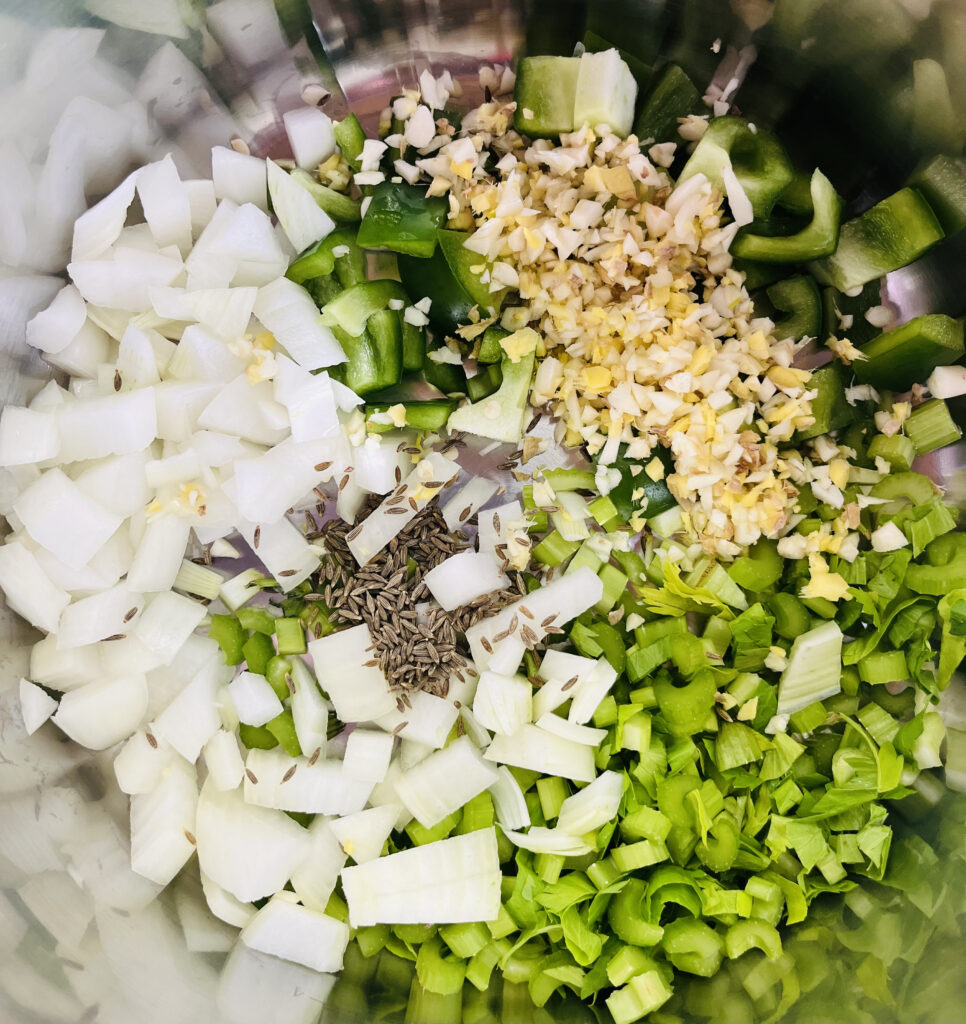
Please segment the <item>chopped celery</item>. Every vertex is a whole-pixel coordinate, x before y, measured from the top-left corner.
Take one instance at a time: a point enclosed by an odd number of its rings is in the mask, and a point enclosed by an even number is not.
[[[294,655],[306,653],[307,649],[306,637],[300,620],[296,618],[287,618],[283,617],[275,621],[278,650],[279,655]]]
[[[631,979],[626,986],[616,990],[605,1000],[615,1024],[631,1024],[658,1009],[671,998],[672,991],[657,970],[650,970]]]
[[[835,362],[812,373],[807,385],[808,389],[818,391],[817,396],[811,401],[811,412],[816,421],[814,425],[798,430],[793,438],[796,443],[845,427],[855,419],[856,411],[846,400],[845,393],[848,377],[846,371],[840,363]]]
[[[242,607],[237,612],[237,618],[243,629],[260,633],[270,636],[274,634],[276,618],[267,609]]]
[[[500,388],[493,394],[477,402],[464,405],[456,409],[449,418],[449,429],[507,442],[516,442],[522,436],[529,392],[535,359],[534,352],[530,352],[515,362],[509,356],[502,361],[503,378]],[[529,327],[522,329],[535,334]]]
[[[557,567],[577,551],[581,545],[579,540],[566,541],[556,529],[544,538],[532,551],[532,557],[539,562],[550,567]]]
[[[869,458],[883,458],[894,469],[900,471],[909,471],[916,456],[915,446],[909,438],[901,434],[896,434],[891,436],[879,435],[873,438],[868,448]]]
[[[962,430],[953,420],[946,402],[941,399],[933,399],[916,408],[905,423],[905,432],[915,447],[917,456],[921,456],[957,441],[962,437]]]
[[[947,236],[951,236],[966,227],[966,162],[963,157],[938,154],[915,172],[909,182],[926,200],[935,214]]]
[[[270,637],[262,633],[255,633],[247,639],[242,648],[242,652],[249,671],[264,675],[270,661],[275,655],[275,647]]]
[[[221,649],[227,665],[239,665],[244,659],[244,645],[247,639],[246,634],[239,621],[234,616],[216,613],[212,615],[209,630],[210,637],[216,641]]]
[[[292,711],[286,708],[281,714],[267,723],[265,727],[275,738],[280,746],[292,757],[298,757],[303,754],[296,733]]]
[[[790,651],[787,665],[783,672],[779,686],[777,714],[782,715],[790,714],[814,702],[836,694],[841,690],[841,667],[842,633],[837,624],[829,621],[796,637]]]

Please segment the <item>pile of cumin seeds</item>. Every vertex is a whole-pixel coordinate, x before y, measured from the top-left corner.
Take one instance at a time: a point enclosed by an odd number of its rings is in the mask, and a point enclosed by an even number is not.
[[[463,632],[480,619],[492,615],[527,591],[522,574],[511,575],[511,586],[449,612],[433,604],[419,608],[432,600],[423,578],[427,572],[468,546],[468,538],[461,530],[450,534],[435,501],[420,512],[379,554],[363,567],[358,566],[345,539],[355,525],[337,519],[322,525],[321,534],[327,552],[314,586],[335,618],[349,626],[365,622],[373,638],[372,654],[393,689],[398,690],[400,711],[407,705],[406,691],[422,690],[445,698],[452,677],[463,679],[468,668]],[[377,502],[370,502],[357,519],[357,525],[371,512]]]

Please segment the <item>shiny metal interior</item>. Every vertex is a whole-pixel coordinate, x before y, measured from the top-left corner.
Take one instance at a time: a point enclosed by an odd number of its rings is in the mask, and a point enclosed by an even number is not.
[[[519,52],[567,52],[588,26],[654,61],[673,57],[705,83],[743,47],[754,46],[757,55],[735,100],[742,112],[784,130],[799,166],[822,165],[859,211],[900,185],[921,157],[964,140],[933,137],[916,122],[911,83],[913,60],[928,57],[944,65],[960,126],[966,127],[966,2],[956,0],[791,0],[748,0],[563,0],[522,3],[505,0],[228,0],[208,5],[201,1],[0,0],[0,141],[30,133],[40,159],[66,97],[45,92],[43,73],[29,58],[45,31],[95,29],[105,33],[98,52],[110,68],[112,88],[126,90],[143,108],[149,129],[130,159],[142,161],[172,150],[183,173],[207,174],[209,148],[237,135],[260,154],[285,154],[279,114],[300,104],[306,86],[321,85],[333,93],[324,107],[335,115],[350,107],[373,129],[389,96],[415,82],[421,69],[450,69],[470,86],[480,62],[508,63]],[[420,1020],[407,1012],[410,975],[353,957],[339,980],[233,946],[225,928],[212,918],[207,949],[188,951],[170,896],[153,903],[154,889],[128,867],[127,800],[112,787],[111,756],[78,749],[50,725],[28,741],[20,722],[17,689],[32,638],[22,623],[3,609],[0,630],[0,1016],[3,1022],[102,1022],[106,1024],[307,1024],[314,1021]],[[29,256],[19,265],[0,264],[0,403],[22,403],[39,388],[49,371],[24,342],[24,324],[59,288],[62,266],[32,266]],[[882,297],[901,322],[926,311],[966,314],[966,232],[887,280]],[[966,976],[962,971],[933,973],[926,957],[903,1009],[868,1001],[868,1020],[966,1021]],[[500,1000],[495,992],[487,1020],[591,1020],[590,1011],[573,1002],[538,1009]],[[966,506],[962,446],[930,460],[928,468]],[[175,897],[206,915],[196,868],[191,865],[173,888]],[[227,41],[220,28],[228,5],[250,19],[246,42]],[[152,32],[152,8],[185,24],[180,39]],[[951,816],[938,823],[965,838],[955,800]],[[949,935],[945,944],[966,955],[966,939]],[[840,915],[840,902],[830,896],[821,914]],[[80,820],[95,840],[73,842]],[[59,53],[70,54],[72,36],[62,35]],[[76,95],[93,85],[81,74]],[[793,1006],[783,1020],[803,1020]]]

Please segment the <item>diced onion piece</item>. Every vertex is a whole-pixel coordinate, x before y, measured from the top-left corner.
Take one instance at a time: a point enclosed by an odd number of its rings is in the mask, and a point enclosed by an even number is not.
[[[205,616],[205,606],[187,597],[171,592],[159,593],[150,601],[137,623],[134,633],[147,650],[154,654],[162,665],[168,665]]]
[[[32,347],[49,354],[61,353],[76,337],[87,321],[87,305],[74,285],[67,284],[57,293],[47,308],[37,313],[26,325],[26,343]]]
[[[19,693],[22,717],[27,735],[31,735],[39,729],[51,716],[57,708],[57,702],[46,693],[43,689],[27,679],[21,678],[19,686]]]
[[[194,834],[198,794],[195,768],[180,760],[174,760],[163,775],[156,789],[149,793],[135,794],[131,799],[131,866],[135,872],[161,885],[168,885],[195,851]]]
[[[501,764],[498,768],[498,780],[489,788],[494,804],[496,819],[504,830],[518,830],[529,826],[531,819],[523,791],[510,770]]]
[[[365,623],[356,626],[310,642],[308,646],[321,686],[330,696],[338,718],[344,722],[374,721],[396,709],[396,699],[390,690],[380,666],[365,664],[373,660],[371,634]]]
[[[265,380],[252,385],[245,373],[241,374],[232,381],[218,390],[197,417],[197,425],[206,429],[240,437],[259,444],[274,445],[285,439],[287,423],[279,426],[267,412],[273,404],[284,417],[284,410],[274,402],[270,384]]]
[[[51,468],[14,501],[13,509],[32,538],[66,564],[75,569],[86,565],[123,522],[120,517],[93,500],[58,468]]]
[[[589,785],[566,798],[561,806],[556,826],[559,830],[575,835],[583,835],[600,827],[613,819],[617,814],[623,792],[624,780],[620,773],[608,770],[603,773]]]
[[[144,675],[130,675],[99,680],[87,684],[64,695],[52,720],[69,737],[82,745],[95,750],[103,750],[130,736],[141,722],[148,705],[148,688]]]
[[[412,508],[407,500],[393,505],[387,505],[388,499],[375,509],[362,523],[362,528],[347,544],[359,565],[365,565],[385,548],[431,500],[441,493],[444,486],[457,475],[458,467],[441,453],[431,452],[418,462],[394,494],[403,494],[415,501],[416,509]],[[404,514],[393,514],[402,508]]]
[[[404,805],[424,827],[430,828],[496,782],[498,777],[495,769],[484,761],[477,749],[467,736],[463,736],[409,769],[396,783],[396,790]]]
[[[270,158],[267,162],[268,187],[273,209],[281,226],[296,252],[300,253],[328,235],[334,230],[335,224],[331,217],[318,206],[310,192]]]
[[[37,628],[49,632],[56,632],[61,614],[70,601],[69,595],[51,581],[39,564],[35,555],[19,542],[11,542],[0,546],[0,588],[6,596],[8,606]]]
[[[344,362],[346,357],[339,343],[330,329],[321,322],[319,311],[306,291],[293,282],[281,277],[260,288],[254,307],[254,315],[274,336],[297,364],[308,370],[313,370]]]
[[[594,851],[595,847],[575,836],[569,834],[558,828],[552,829],[540,826],[533,826],[527,833],[510,831],[504,833],[518,847],[537,853],[568,857],[585,855]]]
[[[442,504],[441,509],[448,530],[453,531],[457,530],[497,493],[499,485],[494,481],[482,476],[477,476],[472,478]]]
[[[590,568],[582,567],[545,585],[510,605],[496,615],[483,619],[468,630],[466,634],[476,666],[504,674],[514,674],[522,659],[525,645],[521,637],[522,626],[527,626],[536,636],[536,643],[546,635],[546,627],[543,623],[560,627],[598,602],[603,594],[603,583]],[[505,631],[515,616],[517,620],[517,629],[508,637],[497,642],[493,639]],[[492,654],[488,653],[481,643],[485,637],[493,650]],[[524,607],[533,615],[532,619],[519,611]]]
[[[262,726],[283,712],[280,700],[263,675],[243,670],[227,687],[239,720],[243,723],[254,727]]]
[[[394,738],[384,732],[366,729],[354,729],[348,738],[343,759],[343,771],[348,777],[364,782],[375,784],[383,781],[387,773],[394,745]]]
[[[256,912],[255,907],[251,904],[238,899],[202,872],[200,874],[202,888],[205,900],[212,914],[220,920],[237,928],[241,928]]]
[[[283,116],[283,122],[297,165],[301,168],[312,171],[336,152],[336,143],[332,121],[323,111],[313,107],[301,107],[287,112]]]
[[[590,721],[601,702],[616,682],[617,672],[604,657],[600,657],[590,672],[577,683],[568,716],[570,722],[582,724]]]
[[[60,691],[73,689],[103,676],[102,647],[94,645],[63,652],[57,649],[56,636],[50,635],[37,642],[30,651],[29,675],[36,682]],[[7,589],[3,576],[5,553],[15,545],[0,546],[0,587]],[[8,604],[15,610],[24,615],[15,605],[8,592]],[[25,583],[30,586],[31,581],[27,579]]]
[[[60,438],[56,416],[50,412],[7,406],[0,412],[0,466],[16,466],[41,462],[56,458],[60,448]]]
[[[330,461],[325,445],[320,446],[318,442],[297,442],[289,438],[259,456],[236,460],[233,497],[242,516],[252,522],[273,523],[282,520],[288,508],[294,506],[321,481],[322,473],[314,467],[323,461]]]
[[[426,585],[437,602],[446,610],[453,610],[483,595],[504,589],[508,584],[507,578],[501,570],[494,557],[487,552],[464,551],[454,555],[442,562],[427,573],[424,578]]]
[[[529,724],[510,736],[496,735],[484,755],[487,760],[523,768],[582,782],[591,782],[595,776],[594,756],[591,748],[560,737]]]
[[[244,765],[235,734],[219,728],[206,742],[204,748],[204,759],[211,785],[220,792],[237,788],[241,783],[244,772]]]
[[[120,790],[129,795],[151,792],[158,787],[165,773],[178,756],[166,743],[157,741],[152,732],[153,743],[148,740],[146,731],[138,730],[124,744],[114,760],[114,771]]]
[[[370,808],[332,821],[330,826],[345,853],[358,864],[373,860],[380,856],[386,841],[393,830],[398,810],[390,804],[379,807]]]
[[[216,199],[228,199],[239,205],[251,203],[266,211],[268,211],[266,169],[266,161],[250,155],[239,153],[228,147],[215,146],[212,150],[212,177]]]
[[[141,592],[149,593],[169,590],[177,577],[186,549],[191,527],[187,520],[175,515],[164,515],[149,522],[138,545],[127,576],[128,586]]]
[[[414,923],[437,924],[496,920],[499,913],[501,876],[495,830],[490,828],[424,845],[359,865],[347,867],[342,871],[342,881],[352,927],[386,923]]]
[[[327,743],[327,731],[330,706],[321,693],[314,675],[301,658],[294,658],[292,662],[292,679],[295,690],[290,702],[296,734],[300,747],[310,757],[318,750],[320,756],[324,755]]]
[[[935,398],[946,399],[957,397],[966,393],[966,367],[958,365],[936,367],[926,381],[926,386]]]
[[[908,539],[901,529],[893,522],[887,522],[872,532],[870,539],[874,552],[888,552],[895,551],[910,544]]]
[[[115,395],[67,402],[58,413],[61,442],[59,457],[61,463],[141,452],[154,441],[158,434],[159,419],[155,399],[155,388],[147,388]]]
[[[153,733],[171,746],[188,762],[194,764],[205,746],[219,730],[220,720],[217,704],[217,693],[220,688],[219,667],[216,662],[210,662],[200,668],[191,680],[157,717],[152,726]]]
[[[291,425],[292,438],[296,441],[305,442],[336,437],[341,433],[341,426],[338,416],[338,406],[331,378],[326,373],[312,374],[285,357],[277,356],[278,368],[274,379],[276,401],[288,408]],[[356,476],[362,468],[356,460]]]
[[[274,523],[253,524],[247,521],[238,522],[238,530],[266,569],[274,576],[283,591],[288,592],[305,580],[318,566],[320,559],[318,551],[310,546],[301,532],[287,518]],[[255,544],[255,529],[260,530],[259,543]]]
[[[597,729],[572,722],[552,713],[548,712],[541,716],[536,722],[537,727],[569,740],[595,748],[606,738],[608,732],[604,729]]]
[[[504,735],[510,735],[532,720],[532,686],[526,678],[520,675],[504,676],[485,670],[480,677],[473,704],[473,713],[480,724],[490,731]]]
[[[379,727],[404,739],[423,743],[435,749],[443,747],[460,712],[453,702],[422,691],[417,691],[408,695],[411,706],[400,711],[394,706],[390,712],[379,717],[375,722]]]
[[[559,707],[575,696],[576,689],[592,672],[596,664],[593,659],[563,651],[551,649],[545,653],[538,672],[539,678],[545,682],[533,695],[533,714],[536,719]]]
[[[305,847],[305,834],[302,827],[283,813],[247,804],[240,790],[219,792],[209,783],[203,787],[198,805],[196,834],[199,859],[202,873],[242,902],[249,902],[272,895],[282,889],[301,860]]]
[[[321,912],[299,905],[291,898],[292,894],[281,892],[260,909],[241,931],[241,940],[250,948],[291,961],[321,972],[335,972],[342,969],[344,953],[350,937],[348,925]]]
[[[338,881],[339,874],[348,859],[331,827],[331,820],[321,815],[314,819],[308,830],[306,847],[303,859],[292,872],[291,880],[294,891],[304,906],[321,911],[325,909]]]
[[[270,750],[252,749],[246,758],[245,800],[251,804],[280,810],[319,814],[340,815],[362,810],[371,792],[373,785],[349,778],[343,771],[341,762],[334,760],[319,760],[310,765],[307,758],[293,758],[278,749]]]
[[[176,245],[184,256],[192,246],[192,223],[190,202],[171,155],[167,154],[163,159],[143,166],[137,178],[136,188],[147,224],[158,247]]]
[[[132,593],[124,583],[114,587],[74,602],[65,609],[58,628],[57,645],[61,651],[92,644],[134,628],[136,616],[140,611],[142,595]]]
[[[71,261],[94,260],[106,253],[119,237],[126,221],[129,208],[134,198],[136,186],[140,171],[136,169],[111,192],[77,219],[74,225]]]

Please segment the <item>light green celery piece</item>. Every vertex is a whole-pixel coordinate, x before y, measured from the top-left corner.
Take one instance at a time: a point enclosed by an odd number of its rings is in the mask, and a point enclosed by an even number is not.
[[[505,442],[516,442],[522,436],[529,392],[535,361],[532,351],[515,362],[508,357],[502,361],[503,379],[500,388],[493,394],[475,403],[468,403],[456,409],[449,418],[448,426],[451,431],[460,431]]]
[[[616,1024],[630,1024],[655,1011],[671,997],[672,991],[658,971],[650,970],[631,979],[627,985],[617,990],[607,998],[606,1003]]]
[[[779,683],[777,716],[789,715],[813,703],[838,694],[841,690],[841,659],[843,636],[841,630],[834,621],[829,620],[797,637],[793,643],[786,668],[783,672]]]

